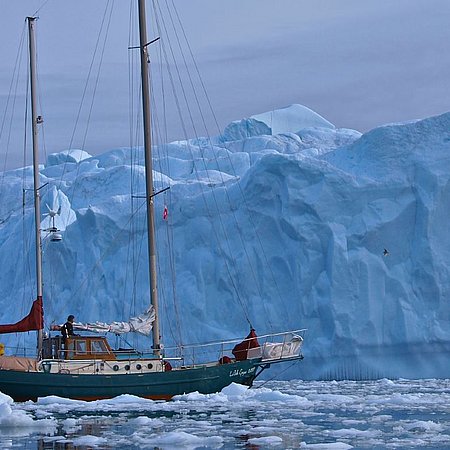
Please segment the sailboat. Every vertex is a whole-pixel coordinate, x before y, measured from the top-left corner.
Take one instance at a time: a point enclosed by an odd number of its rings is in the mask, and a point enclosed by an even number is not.
[[[251,386],[256,378],[272,364],[302,359],[303,329],[260,336],[252,328],[245,339],[232,340],[207,344],[219,349],[218,357],[212,361],[193,361],[188,363],[181,357],[169,357],[161,343],[158,302],[154,206],[154,191],[152,175],[152,153],[150,105],[145,0],[138,0],[143,115],[145,164],[150,300],[148,310],[143,314],[123,323],[106,324],[98,322],[91,324],[75,324],[79,329],[84,330],[83,334],[64,337],[58,335],[52,337],[44,335],[43,291],[40,192],[37,136],[42,119],[38,112],[36,96],[35,17],[28,17],[30,60],[30,78],[32,114],[36,268],[37,292],[29,314],[16,324],[0,325],[0,334],[37,331],[37,353],[35,358],[1,355],[0,360],[0,391],[11,396],[16,401],[35,400],[39,397],[53,395],[72,399],[91,400],[110,398],[123,394],[129,394],[152,399],[169,399],[176,395],[192,392],[209,393],[217,392],[231,383],[236,383]],[[115,334],[133,332],[152,335],[152,352],[139,352],[133,349],[113,349],[105,336],[84,332],[106,332]],[[53,226],[48,232],[57,233],[57,229]]]

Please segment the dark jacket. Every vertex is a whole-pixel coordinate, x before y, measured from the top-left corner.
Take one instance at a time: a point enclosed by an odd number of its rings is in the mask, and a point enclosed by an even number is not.
[[[63,338],[74,336],[73,328],[73,324],[71,322],[67,321],[61,328],[61,331]]]

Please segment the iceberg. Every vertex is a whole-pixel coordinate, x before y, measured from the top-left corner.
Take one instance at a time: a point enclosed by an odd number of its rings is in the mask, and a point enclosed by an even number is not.
[[[275,110],[252,116],[253,119],[266,124],[270,128],[273,135],[283,133],[290,132],[294,133],[302,129],[314,127],[335,129],[334,125],[318,114],[305,106],[297,104],[293,104],[288,107]]]
[[[163,327],[187,343],[240,337],[247,326],[246,315],[259,334],[302,325],[308,328],[304,346],[305,360],[279,376],[309,379],[429,378],[450,377],[448,358],[450,347],[450,241],[447,237],[450,199],[450,113],[413,122],[383,125],[362,135],[355,130],[338,128],[304,106],[295,105],[231,123],[222,136],[167,144],[168,156],[159,155],[155,179],[160,187],[171,185],[170,196],[156,195],[157,232],[171,239],[159,249],[160,269],[170,274],[174,265],[177,273],[162,278],[174,280],[178,303],[172,302],[172,286],[161,283],[162,313],[183,319],[180,325],[163,318]],[[55,219],[64,239],[59,243],[44,243],[45,321],[48,327],[73,313],[82,322],[124,320],[147,309],[148,286],[140,241],[132,241],[143,229],[143,216],[131,228],[130,211],[144,191],[142,151],[121,148],[96,156],[78,150],[50,156],[41,173],[43,204],[61,212]],[[0,323],[13,323],[28,313],[33,297],[31,237],[24,233],[23,221],[33,221],[31,194],[23,193],[23,173],[28,188],[32,181],[29,168],[3,172],[0,199],[0,285],[2,293]],[[140,270],[135,278],[127,268],[130,257]],[[5,336],[6,353],[16,337]],[[33,346],[34,336],[30,333],[23,345]],[[168,207],[168,221],[163,218],[164,207]],[[132,256],[128,247],[131,240],[134,244]],[[135,187],[134,197],[130,192],[131,181]]]

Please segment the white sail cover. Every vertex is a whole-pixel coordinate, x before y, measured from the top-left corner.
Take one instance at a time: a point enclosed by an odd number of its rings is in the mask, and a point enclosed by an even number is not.
[[[136,317],[130,318],[128,322],[113,322],[108,324],[103,322],[85,323],[87,324],[79,323],[73,323],[73,329],[78,330],[89,331],[99,333],[110,332],[116,334],[121,334],[133,332],[142,334],[148,336],[151,332],[153,323],[155,319],[155,312],[153,306],[150,306],[146,312]]]
[[[290,334],[290,341],[286,340],[282,343],[270,343],[268,342],[263,345],[262,352],[262,356],[263,360],[280,360],[278,359],[297,357],[300,353],[301,347],[304,339],[300,336],[295,334]]]

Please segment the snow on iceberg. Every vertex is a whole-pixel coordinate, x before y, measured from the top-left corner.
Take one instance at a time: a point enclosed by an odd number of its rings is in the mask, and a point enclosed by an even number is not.
[[[77,149],[71,149],[63,151],[57,153],[53,153],[47,156],[47,160],[46,167],[68,163],[78,163],[85,159],[89,158],[92,156],[83,150]]]
[[[240,140],[255,136],[270,135],[275,135],[285,133],[295,133],[303,129],[312,127],[334,129],[334,125],[310,109],[302,105],[294,104],[287,107],[251,116],[251,117],[230,123],[225,129],[222,138],[226,141],[233,141]]]
[[[313,127],[335,129],[334,125],[315,112],[305,106],[297,104],[293,104],[288,107],[275,110],[255,115],[252,118],[267,125],[270,129],[272,135],[289,132],[294,133],[302,129]]]
[[[234,291],[235,286],[258,332],[300,327],[308,328],[304,349],[305,360],[283,375],[295,378],[315,378],[450,377],[447,355],[450,345],[449,311],[447,301],[450,296],[450,243],[447,224],[450,199],[450,113],[410,123],[385,125],[362,135],[354,130],[338,129],[306,108],[296,105],[276,113],[259,115],[228,128],[228,134],[211,139],[214,145],[208,147],[206,138],[168,144],[169,156],[160,156],[155,178],[162,186],[170,184],[170,198],[155,197],[158,233],[166,234],[168,225],[175,249],[176,289],[181,295],[177,313],[190,324],[181,328],[184,343],[242,336],[248,326]],[[43,199],[52,208],[62,205],[64,241],[44,247],[46,323],[61,323],[70,312],[82,321],[119,320],[129,316],[131,302],[138,313],[147,306],[148,290],[144,252],[138,251],[142,243],[138,239],[134,256],[140,271],[135,278],[127,267],[130,240],[143,231],[145,220],[143,214],[131,230],[129,224],[131,205],[145,190],[142,165],[131,170],[131,162],[143,163],[140,149],[135,156],[130,149],[120,149],[79,160],[62,182],[63,162],[41,169]],[[34,289],[29,267],[33,267],[33,253],[28,251],[28,238],[24,240],[23,218],[28,228],[33,219],[31,197],[22,202],[22,171],[31,187],[31,173],[28,168],[4,173],[0,203],[0,284],[2,291],[0,322],[9,323],[21,319],[31,303]],[[161,296],[172,292],[170,248],[163,244],[159,255],[162,271],[168,274],[160,283]],[[163,312],[176,313],[172,301],[163,298]],[[165,202],[169,202],[169,222],[161,219]],[[173,327],[165,315],[162,327]],[[9,345],[11,337],[5,336],[1,340]],[[128,188],[133,181],[135,198]],[[225,245],[225,234],[234,238]],[[213,183],[206,180],[213,173]]]

